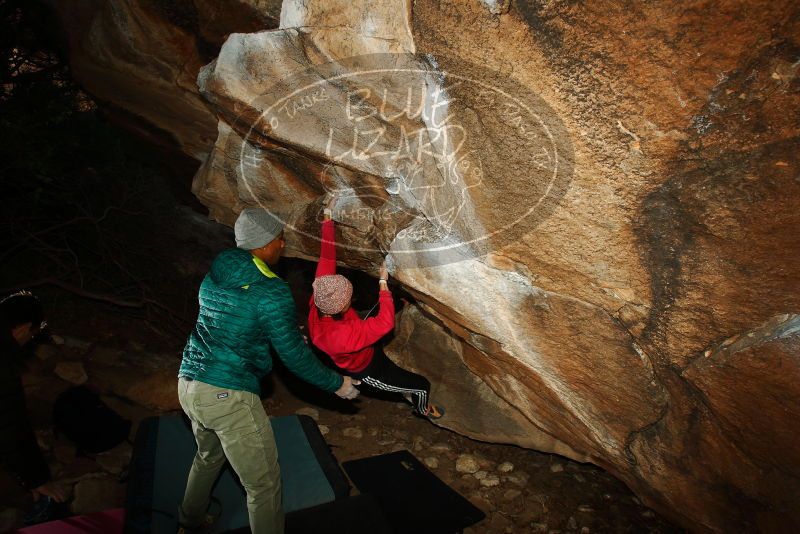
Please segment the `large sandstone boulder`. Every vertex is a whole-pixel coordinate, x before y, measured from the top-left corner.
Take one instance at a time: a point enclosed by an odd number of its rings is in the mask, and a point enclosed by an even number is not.
[[[440,424],[475,437],[542,449],[601,465],[622,479],[650,505],[696,531],[788,531],[800,528],[800,459],[794,437],[800,430],[800,168],[800,77],[800,6],[787,0],[764,4],[714,1],[683,3],[564,2],[284,1],[278,29],[237,18],[246,8],[268,18],[275,8],[244,0],[225,10],[226,29],[211,29],[213,2],[180,2],[199,22],[194,26],[167,25],[149,2],[108,1],[102,9],[74,0],[82,19],[70,15],[77,76],[94,92],[171,133],[185,151],[200,158],[210,150],[193,186],[216,220],[230,224],[243,206],[260,204],[285,217],[290,226],[289,252],[310,259],[317,253],[317,219],[324,194],[336,193],[342,260],[371,272],[387,253],[395,276],[418,301],[403,311],[389,354],[430,376],[449,413]],[[211,34],[222,47],[204,68],[196,39]],[[124,99],[110,96],[127,80],[145,78],[149,87],[126,86]],[[82,23],[97,44],[74,37]],[[184,55],[163,51],[171,45]]]

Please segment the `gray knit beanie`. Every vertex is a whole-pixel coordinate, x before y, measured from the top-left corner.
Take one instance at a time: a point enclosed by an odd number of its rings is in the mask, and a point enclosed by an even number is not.
[[[284,223],[266,209],[262,208],[245,208],[240,214],[237,219],[234,226],[236,245],[240,249],[251,250],[261,248],[272,241],[281,234],[284,228]]]

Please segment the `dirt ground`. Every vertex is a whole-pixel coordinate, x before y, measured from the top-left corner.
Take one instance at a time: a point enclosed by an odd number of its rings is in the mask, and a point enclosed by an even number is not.
[[[513,446],[478,442],[439,427],[411,414],[411,407],[402,398],[366,389],[356,402],[347,402],[320,392],[299,381],[278,365],[271,377],[264,382],[263,402],[267,413],[276,416],[303,413],[314,417],[339,462],[406,449],[426,464],[440,478],[486,513],[486,519],[465,532],[472,533],[575,532],[668,533],[681,531],[646,507],[619,481],[597,467]],[[56,367],[60,365],[60,374],[75,379],[83,369],[88,377],[88,384],[102,392],[105,403],[133,422],[132,438],[138,422],[145,417],[165,412],[137,403],[113,390],[125,390],[120,384],[152,383],[153,369],[165,376],[151,393],[154,403],[169,396],[175,372],[158,366],[166,359],[168,365],[177,365],[177,354],[153,354],[151,364],[118,368],[115,375],[104,366],[109,359],[144,358],[148,347],[131,341],[131,335],[145,335],[133,324],[100,315],[79,328],[84,336],[94,330],[94,337],[66,338],[66,344],[40,347],[30,359],[24,379],[32,418],[39,440],[55,476],[72,493],[69,512],[84,513],[123,506],[131,447],[126,442],[111,451],[93,456],[78,456],[73,445],[63,436],[54,436],[50,427],[51,404],[57,395],[72,384],[56,375]],[[6,476],[0,478],[0,533],[20,526],[30,501]],[[458,472],[456,460],[468,467],[476,473]],[[88,307],[79,313],[86,318]]]

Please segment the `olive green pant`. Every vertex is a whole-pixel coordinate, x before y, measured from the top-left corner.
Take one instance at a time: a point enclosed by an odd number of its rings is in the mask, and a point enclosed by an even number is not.
[[[187,527],[196,527],[202,523],[207,513],[212,487],[227,458],[247,492],[247,505],[251,530],[255,534],[283,534],[284,518],[282,509],[280,475],[276,445],[271,425],[258,396],[249,392],[220,388],[202,382],[181,377],[178,384],[179,400],[184,411],[190,419],[198,448],[189,474],[183,501],[179,511],[181,523]]]

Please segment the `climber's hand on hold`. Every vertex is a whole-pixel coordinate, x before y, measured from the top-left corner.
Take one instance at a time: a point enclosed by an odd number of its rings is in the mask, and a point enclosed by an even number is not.
[[[324,205],[323,213],[323,217],[326,221],[332,219],[332,212],[337,200],[337,195],[333,193],[328,193],[328,197]]]
[[[388,281],[389,274],[388,270],[385,259],[380,266],[379,279],[384,281]]]

